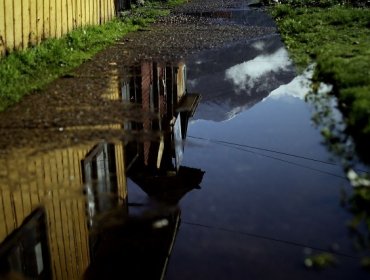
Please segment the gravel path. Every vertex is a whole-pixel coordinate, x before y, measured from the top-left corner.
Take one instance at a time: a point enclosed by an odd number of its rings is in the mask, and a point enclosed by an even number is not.
[[[146,138],[157,137],[151,133],[138,135],[133,133],[123,132],[117,128],[129,121],[142,119],[143,115],[147,116],[152,114],[130,104],[124,104],[119,100],[109,97],[115,95],[119,96],[120,83],[125,74],[124,67],[143,60],[151,60],[167,62],[177,61],[189,54],[207,48],[216,48],[226,44],[240,40],[248,40],[277,32],[274,27],[256,26],[234,22],[229,19],[230,9],[246,8],[246,1],[236,0],[193,0],[183,6],[177,8],[168,16],[162,18],[150,26],[137,32],[130,34],[97,55],[91,60],[78,67],[73,74],[56,80],[41,92],[27,96],[21,102],[0,115],[0,148],[3,153],[12,148],[32,147],[36,150],[56,148],[98,139],[121,140],[142,137]]]

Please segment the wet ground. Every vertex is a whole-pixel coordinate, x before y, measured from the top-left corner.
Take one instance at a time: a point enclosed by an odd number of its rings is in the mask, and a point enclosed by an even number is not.
[[[0,248],[0,273],[21,273],[30,278],[87,279],[113,278],[118,275],[133,279],[310,279],[367,279],[370,275],[360,267],[362,252],[359,248],[359,239],[350,235],[346,224],[352,217],[341,205],[343,191],[350,192],[351,188],[342,169],[341,160],[329,153],[318,130],[312,123],[313,107],[303,99],[309,87],[302,75],[298,77],[272,21],[263,11],[250,9],[245,1],[198,1],[194,0],[147,28],[126,37],[69,75],[60,79],[41,92],[27,97],[19,104],[0,115],[0,192],[0,238],[3,242]],[[315,255],[328,253],[335,259],[326,269],[310,268]]]

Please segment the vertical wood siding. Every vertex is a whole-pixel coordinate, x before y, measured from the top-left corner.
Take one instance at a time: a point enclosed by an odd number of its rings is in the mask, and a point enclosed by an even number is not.
[[[0,243],[16,228],[20,226],[26,217],[36,208],[40,205],[44,206],[47,213],[48,234],[52,267],[54,279],[82,279],[83,274],[90,261],[88,224],[86,214],[86,198],[83,194],[81,162],[95,145],[86,145],[79,147],[56,150],[43,154],[29,157],[24,155],[25,153],[10,154],[8,158],[0,158],[0,198]],[[122,143],[117,143],[111,156],[115,159],[117,177],[117,193],[123,201],[127,196],[127,187],[124,162],[124,149]]]
[[[101,24],[113,19],[116,14],[118,9],[122,9],[126,0],[0,0],[0,58],[8,53],[17,50],[24,49],[32,45],[36,45],[46,38],[58,38],[78,27]]]

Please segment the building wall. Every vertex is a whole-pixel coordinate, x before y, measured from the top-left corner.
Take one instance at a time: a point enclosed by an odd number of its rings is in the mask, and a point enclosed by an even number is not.
[[[101,24],[113,19],[119,7],[123,6],[122,2],[127,0],[0,0],[0,57],[5,55],[6,51],[10,51],[24,49],[31,45],[35,45],[44,39],[49,38],[58,38],[75,28],[84,26]]]
[[[2,169],[0,176],[0,242],[4,240],[14,229],[20,226],[25,218],[39,205],[43,205],[46,209],[50,251],[52,268],[55,279],[80,279],[90,262],[88,222],[86,215],[86,198],[82,186],[83,177],[81,167],[81,162],[95,145],[86,145],[84,146],[51,151],[45,154],[26,157],[24,151],[17,154],[11,154],[8,158],[1,157],[0,162]],[[122,144],[115,144],[115,151],[113,157],[115,157],[118,189],[117,195],[123,200],[127,197],[127,191],[124,164],[124,152]]]

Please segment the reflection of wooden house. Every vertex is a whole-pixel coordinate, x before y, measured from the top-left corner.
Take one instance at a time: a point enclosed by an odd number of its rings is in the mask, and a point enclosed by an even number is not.
[[[59,150],[55,150],[34,156],[24,157],[27,151],[9,156],[6,160],[1,158],[7,173],[0,180],[0,238],[3,242],[1,246],[9,246],[7,240],[12,240],[13,231],[21,226],[34,209],[44,204],[48,234],[48,241],[53,279],[80,279],[88,265],[91,257],[88,226],[93,222],[93,217],[103,210],[101,206],[105,205],[107,197],[110,201],[110,207],[113,207],[114,199],[117,205],[127,197],[125,172],[123,164],[124,160],[124,153],[122,144],[110,145],[103,143],[96,145],[87,145]],[[13,254],[0,256],[0,258],[11,259],[12,264],[19,263],[8,268],[20,272],[18,267],[26,265],[25,256],[28,246],[33,249],[36,244],[23,242],[24,254]],[[93,196],[85,195],[82,186],[86,182],[86,192],[95,194]],[[86,218],[86,212],[92,208],[96,211]]]
[[[30,278],[49,279],[51,274],[54,279],[80,279],[92,260],[100,254],[98,240],[89,233],[98,227],[99,218],[118,206],[125,216],[128,209],[125,203],[127,197],[126,174],[127,167],[136,172],[142,167],[146,172],[152,169],[167,174],[182,174],[183,167],[178,171],[173,163],[176,147],[175,138],[180,141],[185,138],[188,119],[194,111],[199,100],[199,95],[187,94],[185,88],[185,65],[180,63],[176,67],[151,63],[145,63],[139,67],[135,67],[131,79],[122,84],[122,88],[118,87],[119,78],[116,69],[110,73],[110,82],[103,96],[109,100],[127,100],[141,104],[143,109],[158,114],[158,119],[143,118],[141,122],[127,124],[133,129],[157,130],[162,132],[161,142],[119,143],[110,144],[99,141],[63,148],[40,151],[36,139],[32,142],[33,146],[14,149],[0,155],[0,201],[0,259],[4,265],[0,265],[0,274],[12,271],[21,273]],[[165,216],[169,225],[147,235],[143,232],[141,237],[150,239],[148,250],[148,256],[161,256],[152,267],[156,274],[162,273],[175,236],[179,220],[179,213]],[[121,124],[103,124],[98,126],[88,125],[68,128],[77,131],[87,129],[122,129]],[[119,243],[134,251],[129,241],[131,233],[130,229]],[[185,193],[186,185],[174,195],[179,199]],[[155,240],[162,242],[163,247],[155,247]],[[25,229],[30,230],[32,236],[24,236]],[[46,215],[38,211],[41,204]],[[48,248],[50,252],[49,256],[44,252]],[[177,154],[184,148],[180,145]],[[131,227],[121,226],[126,230]],[[191,183],[192,188],[197,184]],[[175,127],[179,127],[176,134]]]
[[[168,261],[177,233],[180,221],[180,212],[178,208],[168,209],[153,210],[138,217],[132,217],[126,218],[124,223],[119,224],[107,228],[99,235],[99,246],[96,251],[94,260],[85,275],[85,279],[116,279],[119,274],[122,278],[133,279],[163,279],[166,271]]]
[[[46,216],[43,208],[37,208],[22,224],[20,227],[7,237],[0,247],[0,278],[4,278],[11,279],[19,275],[25,276],[30,279],[52,279],[52,272],[50,262],[50,255],[48,241],[46,220]]]
[[[47,262],[44,263],[44,269],[40,269],[42,261],[33,262],[33,267],[29,268],[32,261],[28,255],[31,251],[40,256],[35,245],[36,239],[22,237],[22,229],[30,227],[29,219],[33,220],[31,213],[41,205],[45,210],[46,216],[47,242],[40,242],[43,250],[47,243],[50,251],[50,263],[53,279],[80,279],[90,262],[92,255],[88,229],[94,227],[94,220],[96,216],[112,207],[121,206],[127,196],[124,160],[124,146],[120,143],[111,144],[103,143],[86,143],[61,149],[51,149],[43,152],[44,147],[39,147],[36,138],[24,147],[6,151],[0,154],[0,215],[0,248],[6,248],[10,250],[0,250],[0,259],[10,265],[0,267],[0,274],[12,269],[16,272],[23,273],[31,279],[36,279],[35,272],[47,271]],[[111,71],[110,76],[110,82],[103,96],[110,100],[120,100],[117,71]],[[121,124],[102,124],[96,129],[121,129]],[[76,131],[87,129],[92,129],[96,127],[87,125],[83,127],[70,127]],[[41,233],[38,224],[33,222],[35,235]],[[22,243],[22,250],[18,250],[14,239]],[[20,268],[28,267],[25,272]],[[52,141],[59,141],[55,137]]]
[[[141,123],[130,124],[132,127],[146,131],[159,131],[163,133],[163,137],[159,143],[147,141],[143,143],[138,154],[142,163],[148,167],[167,170],[173,165],[173,159],[176,159],[175,165],[179,168],[183,146],[183,141],[186,137],[187,126],[189,119],[193,115],[200,99],[200,94],[189,94],[186,90],[186,68],[185,64],[181,62],[175,65],[176,66],[149,62],[145,62],[140,65],[132,67],[128,70],[128,79],[122,82],[122,98],[127,101],[141,105],[144,110],[150,112],[157,114],[158,119],[143,118]]]
[[[200,99],[200,95],[186,93],[186,67],[183,63],[179,63],[174,66],[147,62],[130,69],[131,75],[129,79],[123,83],[122,93],[125,100],[139,104],[145,109],[158,115],[158,119],[153,120],[145,117],[141,124],[135,124],[137,129],[152,130],[158,130],[162,133],[161,140],[157,142],[147,141],[138,145],[136,149],[136,161],[128,172],[128,176],[136,183],[151,197],[162,203],[174,205],[188,192],[198,187],[203,177],[204,172],[198,169],[180,166],[183,152],[189,118],[192,117]]]

